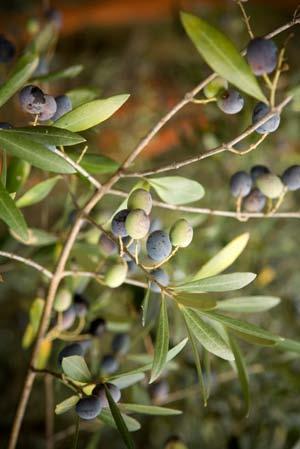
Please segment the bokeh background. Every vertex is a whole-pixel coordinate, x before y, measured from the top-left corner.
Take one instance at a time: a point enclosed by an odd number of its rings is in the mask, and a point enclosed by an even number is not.
[[[50,93],[58,94],[79,86],[92,86],[103,96],[124,92],[132,94],[128,104],[113,118],[88,134],[91,150],[120,161],[161,116],[188,90],[208,74],[209,70],[185,35],[179,21],[179,10],[184,9],[199,14],[224,31],[242,48],[247,42],[247,35],[238,10],[233,1],[127,0],[68,0],[50,3],[63,12],[63,25],[55,56],[51,62],[50,70],[81,64],[85,68],[77,78],[51,83]],[[252,399],[252,408],[248,418],[241,416],[242,396],[238,382],[229,365],[211,357],[211,396],[206,409],[195,392],[196,375],[191,355],[187,348],[178,360],[178,368],[166,375],[170,393],[160,402],[181,408],[185,414],[174,418],[142,418],[142,429],[134,435],[138,449],[163,449],[165,440],[172,434],[180,434],[189,449],[267,449],[300,449],[300,418],[299,414],[300,364],[296,357],[276,351],[244,344],[243,348],[249,368]],[[254,219],[244,223],[229,218],[185,215],[196,225],[193,245],[179,254],[170,265],[170,273],[178,277],[192,272],[234,237],[246,231],[250,232],[251,238],[246,250],[233,267],[237,271],[252,271],[258,273],[258,280],[244,290],[244,294],[279,295],[283,301],[277,308],[260,316],[248,316],[249,320],[281,335],[298,339],[300,327],[299,221],[295,219]],[[5,446],[28,361],[29,353],[21,348],[21,340],[27,321],[28,308],[37,291],[43,295],[44,291],[35,272],[25,267],[2,260],[0,268],[6,282],[0,285],[0,447]],[[288,165],[299,163],[299,114],[290,107],[284,111],[279,131],[266,140],[257,150],[242,158],[223,154],[183,169],[179,174],[198,180],[206,188],[206,195],[198,205],[233,211],[234,205],[228,190],[229,177],[237,170],[249,170],[253,164],[264,164],[279,175]],[[195,105],[187,107],[166,126],[144,153],[136,168],[147,168],[196,154],[228,139],[249,123],[253,102],[248,99],[246,109],[237,117],[224,116],[214,105],[204,108]],[[0,29],[12,37],[20,52],[27,38],[26,24],[30,18],[38,16],[47,3],[25,0],[2,0],[0,6]],[[256,34],[261,35],[290,20],[298,1],[286,0],[250,1],[246,4]],[[20,448],[36,449],[44,447],[44,382],[38,379],[29,404],[20,440]],[[66,191],[63,184],[59,185],[47,201],[26,210],[26,217],[31,226],[49,230],[63,214]],[[108,447],[115,449],[123,446],[115,430],[97,425],[82,428],[79,447],[87,449]],[[299,30],[295,29],[287,51],[290,70],[283,75],[280,87],[282,94],[300,82]],[[142,301],[143,291],[128,287],[113,292],[113,311],[125,320],[133,303]],[[73,413],[56,418],[56,449],[71,447]],[[24,125],[26,118],[19,110],[16,102],[11,102],[0,113],[0,120]],[[87,292],[96,309],[105,310],[107,298],[99,286],[92,285]],[[1,248],[24,252],[24,248],[10,237],[3,225],[1,229]],[[127,392],[130,401],[149,401],[147,387],[140,385]],[[282,210],[299,211],[300,194],[290,194],[284,203]],[[155,209],[154,213],[166,228],[178,217],[178,213],[166,213]],[[99,212],[112,212],[116,207],[116,199],[107,196]],[[64,398],[66,394],[62,386],[55,386],[55,401]],[[41,175],[37,170],[30,182],[36,183]],[[275,39],[279,46],[286,38],[286,34]],[[122,188],[129,189],[131,183],[121,183]],[[175,336],[181,332],[173,324]],[[43,251],[38,256],[42,261]]]

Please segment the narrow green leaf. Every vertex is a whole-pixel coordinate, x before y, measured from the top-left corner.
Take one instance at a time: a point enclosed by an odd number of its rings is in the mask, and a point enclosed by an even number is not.
[[[26,192],[23,196],[18,199],[16,203],[18,207],[26,207],[37,203],[41,201],[48,196],[48,195],[52,190],[57,183],[61,178],[61,176],[55,176],[57,177],[50,178],[36,185]]]
[[[213,312],[198,312],[200,313],[210,318],[210,319],[218,321],[226,327],[234,330],[240,333],[251,336],[268,341],[277,343],[282,340],[282,338],[274,335],[268,331],[262,329],[257,326],[244,321],[243,321]]]
[[[189,337],[189,341],[190,341],[194,358],[198,379],[200,392],[200,396],[203,398],[204,406],[207,406],[207,401],[208,397],[202,370],[199,353],[195,340],[193,333],[191,332],[188,324],[185,318],[185,322]]]
[[[169,329],[167,307],[167,303],[163,294],[161,298],[161,303],[158,323],[158,327],[155,345],[154,356],[151,374],[150,383],[154,382],[158,378],[165,367],[167,360],[167,356],[169,345]]]
[[[201,184],[196,181],[188,179],[183,177],[177,176],[167,176],[169,177],[153,178],[147,178],[147,180],[150,184],[155,190],[159,197],[164,201],[170,204],[177,205],[189,203],[196,201],[200,199],[204,196],[205,192]]]
[[[80,166],[81,166],[87,171],[91,174],[101,174],[112,173],[116,171],[119,167],[119,163],[105,156],[96,154],[86,153],[80,162]],[[68,155],[72,160],[77,161],[80,155],[78,152],[69,152],[68,150]]]
[[[172,287],[171,288],[176,291],[193,293],[210,292],[217,292],[230,291],[240,289],[244,287],[250,283],[256,278],[256,274],[252,273],[234,273],[230,274],[227,274],[209,277],[207,278],[180,284]]]
[[[122,438],[125,444],[128,449],[134,449],[134,443],[127,427],[120,411],[118,407],[112,397],[109,390],[105,384],[104,384],[106,396],[108,401],[111,413],[114,419],[115,423]]]
[[[32,343],[33,342],[38,330],[43,311],[45,302],[44,300],[40,298],[36,298],[33,302],[30,308],[29,315],[29,322],[25,330],[22,341],[22,347],[24,348],[28,348]]]
[[[234,360],[233,354],[230,348],[220,335],[217,332],[214,327],[202,320],[199,315],[195,312],[187,308],[181,307],[181,310],[184,316],[187,325],[190,331],[201,344],[210,352],[225,360]]]
[[[41,29],[34,37],[32,41],[28,44],[26,48],[26,52],[34,52],[40,54],[45,53],[52,45],[56,41],[57,35],[57,28],[53,22],[49,22],[44,26]]]
[[[151,370],[153,365],[153,361],[139,368],[126,372],[119,374],[116,376],[112,376],[108,378],[109,382],[113,382],[114,384],[115,379],[120,379],[124,377]],[[182,351],[186,344],[189,338],[185,338],[180,342],[168,351],[166,359],[166,363],[170,362]]]
[[[47,246],[56,242],[57,241],[57,237],[56,236],[45,231],[40,229],[33,228],[29,228],[27,229],[28,233],[26,239],[21,239],[19,235],[12,231],[11,232],[12,236],[23,244],[27,246]]]
[[[31,167],[29,163],[13,156],[10,160],[7,173],[7,183],[6,188],[9,193],[16,193],[21,188],[22,188],[29,176]]]
[[[71,379],[76,381],[85,383],[91,381],[91,374],[85,361],[83,357],[74,355],[69,357],[63,358],[62,363],[62,368],[64,373]]]
[[[14,134],[20,133],[24,137],[28,138],[44,145],[66,146],[70,146],[82,143],[86,141],[86,139],[79,135],[70,131],[52,126],[34,126],[30,127],[26,127],[14,128],[10,130],[7,130],[9,134],[10,132]]]
[[[8,101],[26,82],[30,77],[36,68],[38,64],[38,57],[35,55],[30,53],[24,55],[17,61],[15,66],[12,72],[7,76],[7,81],[2,84],[0,88],[0,107]]]
[[[147,318],[148,309],[149,305],[150,295],[151,291],[149,287],[148,287],[145,294],[142,304],[142,326],[145,326]]]
[[[230,312],[247,313],[251,313],[262,312],[270,309],[276,306],[280,303],[280,298],[276,297],[266,296],[252,296],[248,297],[241,297],[233,298],[217,302],[216,309]]]
[[[2,185],[6,188],[7,172],[7,156],[5,151],[3,149],[2,153],[2,157],[1,172],[1,181]]]
[[[118,95],[105,99],[94,100],[81,105],[64,115],[55,122],[55,126],[73,131],[82,131],[99,124],[106,120],[110,117],[126,102],[129,97],[126,93],[122,95]]]
[[[135,419],[122,413],[121,414],[121,415],[126,425],[129,432],[134,432],[140,429],[141,427],[140,423]],[[117,428],[117,427],[111,412],[109,409],[105,408],[106,409],[103,409],[98,417],[102,422],[106,424],[115,428]]]
[[[59,415],[65,413],[76,405],[80,398],[76,395],[73,395],[56,405],[55,410],[55,414]]]
[[[158,416],[171,416],[178,415],[182,414],[182,411],[170,408],[155,406],[151,405],[129,404],[131,403],[122,403],[121,405],[120,403],[120,408],[126,412],[133,413]]]
[[[187,293],[181,293],[173,297],[178,303],[190,308],[202,310],[210,310],[215,308],[217,304],[216,300],[215,300],[211,298],[207,298],[200,295]]]
[[[21,238],[25,240],[28,238],[28,234],[27,225],[23,216],[19,209],[16,207],[15,203],[12,199],[9,194],[4,187],[0,181],[0,218],[7,224],[10,229],[14,232]]]
[[[249,233],[244,233],[234,239],[228,244],[219,252],[215,256],[202,266],[200,270],[193,276],[193,280],[201,279],[217,275],[229,267],[239,256],[245,248],[249,240]]]
[[[300,354],[300,342],[290,339],[285,338],[281,338],[276,347],[285,351],[292,352]]]
[[[126,376],[123,376],[112,381],[111,383],[112,383],[118,387],[119,389],[123,389],[127,388],[144,379],[145,377],[144,373],[138,373],[130,375]]]
[[[46,171],[62,173],[73,173],[75,172],[74,168],[70,165],[62,158],[52,152],[39,143],[29,139],[21,134],[12,130],[0,130],[0,146],[8,152],[11,155],[18,157],[32,164],[33,165]]]
[[[56,184],[61,178],[60,176],[57,176],[46,180],[39,183],[30,189],[21,197],[16,201],[16,205],[21,208],[30,206],[39,202],[43,200],[52,190]]]
[[[77,88],[66,92],[66,95],[70,98],[72,105],[73,109],[83,104],[91,101],[95,99],[99,96],[99,92],[98,88],[82,87],[84,88]]]
[[[238,344],[235,339],[228,335],[230,346],[235,358],[235,363],[240,383],[244,398],[245,404],[245,415],[248,416],[250,407],[250,400],[249,381],[246,364],[243,356],[241,352]]]
[[[37,76],[34,76],[31,80],[31,82],[37,82],[35,81],[43,82],[54,81],[67,78],[73,78],[77,76],[81,73],[83,69],[83,65],[74,65],[64,69],[55,71],[45,74]]]
[[[207,64],[219,75],[241,90],[257,99],[267,103],[267,101],[257,81],[245,59],[240,54],[232,42],[221,32],[197,16],[182,12],[181,19],[184,27],[188,35]]]

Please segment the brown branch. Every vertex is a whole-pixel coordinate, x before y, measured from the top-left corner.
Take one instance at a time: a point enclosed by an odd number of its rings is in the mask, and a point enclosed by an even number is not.
[[[158,168],[156,169],[139,172],[125,172],[121,175],[124,177],[144,177],[156,174],[179,169],[185,166],[195,163],[212,156],[222,153],[226,151],[232,152],[233,147],[240,142],[249,136],[258,128],[265,123],[276,114],[280,114],[283,108],[292,100],[292,96],[288,96],[279,104],[274,108],[259,121],[256,123],[250,126],[242,133],[238,136],[232,139],[228,142],[220,145],[206,152],[179,162],[174,162]],[[253,148],[256,148],[255,144]]]
[[[170,204],[155,200],[153,200],[153,206],[170,210],[179,211],[190,213],[209,215],[216,216],[227,217],[231,218],[238,219],[238,213],[235,211],[231,211],[219,210],[208,208],[199,208],[199,207],[175,205]],[[247,218],[300,218],[300,212],[279,212],[271,214],[265,213],[253,213],[243,212],[243,217]],[[123,191],[115,189],[111,189],[109,193],[111,195],[117,196],[125,198],[129,196],[127,193]]]
[[[0,256],[3,257],[20,262],[35,269],[43,274],[50,279],[52,279],[53,275],[51,272],[44,267],[30,259],[19,256],[13,253],[2,251],[0,251]]]
[[[86,277],[95,279],[96,281],[103,280],[103,276],[95,272],[81,271],[66,271],[63,273],[63,277]],[[148,284],[134,279],[125,279],[124,284],[132,285],[143,288],[147,289],[148,288]]]

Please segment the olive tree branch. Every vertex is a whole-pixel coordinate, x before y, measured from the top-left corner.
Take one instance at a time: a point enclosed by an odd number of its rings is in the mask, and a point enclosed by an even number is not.
[[[235,211],[217,210],[218,209],[204,208],[181,205],[174,205],[162,202],[162,201],[153,200],[153,206],[170,210],[179,211],[190,213],[218,216],[233,218],[238,219],[238,215]],[[243,217],[250,218],[300,218],[300,212],[295,212],[279,212],[272,214],[262,213],[251,213],[243,212]],[[118,196],[123,198],[127,198],[128,194],[123,191],[115,189],[111,189],[109,193],[111,195]]]
[[[212,156],[227,151],[232,152],[234,146],[249,136],[258,128],[265,123],[276,114],[280,114],[283,108],[292,100],[292,96],[288,96],[280,103],[275,107],[271,109],[269,113],[264,116],[261,120],[254,124],[250,126],[242,133],[238,136],[225,143],[205,152],[179,162],[174,162],[158,168],[152,170],[148,170],[139,172],[123,172],[121,177],[143,177],[156,174],[179,169],[185,166],[195,163]],[[256,148],[255,143],[253,148]]]
[[[2,251],[0,251],[0,256],[3,257],[20,262],[35,269],[45,275],[47,278],[52,279],[53,275],[51,272],[41,265],[30,259],[17,255],[13,253]]]
[[[89,214],[94,207],[109,191],[116,183],[121,178],[123,170],[127,169],[166,123],[181,109],[192,100],[195,95],[208,84],[217,77],[217,74],[213,73],[199,84],[167,113],[142,140],[127,158],[123,162],[120,169],[116,171],[108,181],[102,185],[96,186],[97,190],[78,214],[72,228],[69,233],[61,253],[54,273],[51,280],[42,315],[37,336],[30,359],[30,366],[34,366],[42,340],[48,329],[52,310],[56,292],[58,288],[71,251],[84,220],[83,216]],[[21,394],[13,424],[8,446],[8,449],[15,449],[24,415],[34,382],[36,374],[29,366]],[[300,19],[296,14],[291,21],[282,26],[265,36],[267,38],[271,38],[300,23]],[[84,176],[81,166],[81,174],[91,181],[86,171]],[[68,157],[67,161],[75,168],[73,161],[69,161]]]

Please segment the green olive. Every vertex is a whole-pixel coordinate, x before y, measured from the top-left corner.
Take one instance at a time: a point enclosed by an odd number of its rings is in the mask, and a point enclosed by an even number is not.
[[[280,178],[277,176],[273,174],[269,173],[262,175],[258,177],[256,182],[257,186],[262,193],[268,198],[273,199],[280,197],[283,192],[284,188],[284,186]]]
[[[59,290],[56,296],[54,304],[54,309],[59,312],[62,312],[66,310],[70,307],[72,300],[72,295],[70,291],[65,288],[63,288]]]
[[[149,215],[151,211],[152,207],[152,198],[150,192],[144,189],[135,189],[130,195],[128,199],[127,205],[128,209],[132,210],[136,209],[140,209],[144,210],[147,215]]]
[[[116,288],[120,286],[125,280],[127,275],[128,267],[126,261],[121,261],[123,262],[116,263],[109,268],[106,273],[104,277],[104,281],[107,286],[111,288]]]
[[[193,229],[189,223],[184,219],[179,219],[179,220],[175,222],[170,231],[170,239],[173,246],[183,247],[187,247],[191,242],[193,237]]]

